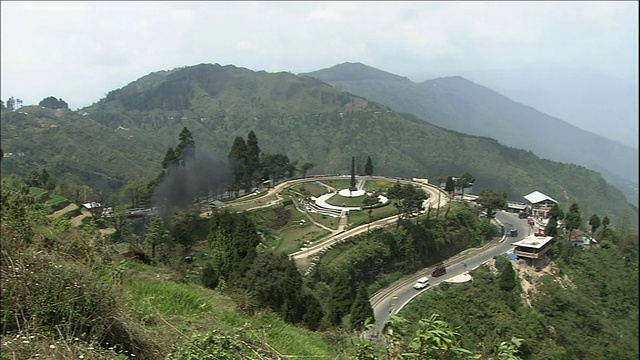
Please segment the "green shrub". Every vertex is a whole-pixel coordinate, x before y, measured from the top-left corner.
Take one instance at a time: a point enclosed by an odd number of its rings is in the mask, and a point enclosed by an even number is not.
[[[46,210],[50,213],[63,209],[65,207],[70,204],[69,200],[61,196],[53,194],[45,203],[44,206]]]
[[[45,189],[37,187],[30,187],[29,190],[29,196],[31,196],[34,200],[34,202],[39,203],[45,203],[50,197],[50,192]]]
[[[81,212],[79,208],[74,209],[76,210],[72,210],[64,213],[59,216],[59,218],[61,218],[69,220],[77,216],[81,215]]]
[[[205,333],[198,333],[194,334],[189,342],[184,346],[176,349],[166,356],[166,360],[228,360],[262,358],[271,358],[272,352],[249,340],[244,329],[238,329],[236,333],[228,334],[215,330]]]
[[[30,329],[39,329],[54,333],[59,332],[68,337],[80,337],[84,338],[101,337],[109,327],[109,322],[116,312],[116,301],[114,293],[110,285],[96,277],[95,273],[78,264],[70,264],[42,253],[22,254],[12,257],[5,252],[2,267],[3,279],[11,279],[11,281],[2,281],[2,318],[1,329],[2,333]]]

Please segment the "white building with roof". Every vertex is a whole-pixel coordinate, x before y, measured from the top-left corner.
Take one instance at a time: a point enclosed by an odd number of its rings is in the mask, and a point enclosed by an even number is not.
[[[538,191],[535,191],[523,197],[529,202],[531,209],[531,213],[535,218],[544,219],[549,218],[549,212],[553,206],[553,205],[558,203],[557,201],[549,196]]]
[[[102,206],[100,203],[96,202],[89,202],[81,205],[81,207],[83,207],[89,210],[96,208],[101,208]]]

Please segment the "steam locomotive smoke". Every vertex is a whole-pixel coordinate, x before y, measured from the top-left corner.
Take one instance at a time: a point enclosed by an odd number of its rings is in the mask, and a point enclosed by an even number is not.
[[[223,192],[227,185],[230,178],[228,168],[225,162],[215,159],[207,155],[199,155],[185,160],[186,166],[172,165],[167,169],[167,174],[163,181],[155,188],[151,201],[152,206],[162,209],[168,209],[178,207],[184,207],[193,204],[195,198],[217,194]]]

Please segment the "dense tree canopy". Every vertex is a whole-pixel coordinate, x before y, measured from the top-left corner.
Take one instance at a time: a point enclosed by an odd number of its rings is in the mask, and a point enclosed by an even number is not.
[[[62,98],[58,99],[52,96],[51,96],[44,99],[39,102],[39,106],[52,109],[69,109],[68,105]]]
[[[423,203],[430,195],[421,188],[411,184],[401,184],[397,181],[388,191],[389,198],[394,199],[394,204],[399,212],[399,219],[411,217],[414,214],[418,213],[424,209]]]
[[[491,215],[493,210],[503,210],[506,206],[506,202],[507,194],[503,192],[501,193],[495,191],[491,189],[483,189],[480,194],[476,201],[480,205],[485,209],[488,215]]]
[[[570,207],[568,212],[565,217],[565,226],[571,235],[571,231],[575,229],[580,229],[582,221],[578,204],[574,202]]]

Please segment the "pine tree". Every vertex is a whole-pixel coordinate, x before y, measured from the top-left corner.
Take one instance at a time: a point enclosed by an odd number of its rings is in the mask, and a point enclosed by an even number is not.
[[[351,279],[349,274],[344,272],[339,272],[331,284],[331,296],[329,301],[330,315],[330,320],[333,325],[339,325],[343,317],[349,313],[353,301],[352,294]]]
[[[513,290],[516,286],[516,275],[514,270],[510,262],[507,262],[501,272],[500,276],[499,285],[501,289],[505,291],[509,291]]]
[[[574,202],[570,207],[568,212],[565,218],[565,226],[569,233],[569,238],[571,238],[571,234],[573,229],[579,229],[581,224],[581,218],[578,205]]]
[[[367,175],[369,176],[373,175],[373,167],[372,162],[370,156],[368,156],[367,161],[365,165],[364,171],[366,176]]]
[[[237,136],[228,155],[229,164],[230,168],[233,178],[233,187],[236,191],[240,188],[244,186],[243,181],[245,179],[246,169],[246,160],[247,146],[244,140],[241,136]]]
[[[261,151],[258,145],[258,141],[256,135],[252,129],[247,136],[245,162],[247,179],[246,180],[249,184],[253,184],[260,169],[260,155]]]
[[[557,235],[557,229],[558,223],[555,217],[550,217],[549,221],[545,227],[545,235],[553,237]]]
[[[187,159],[190,160],[195,156],[195,142],[191,133],[185,126],[179,135],[179,142],[175,150],[175,155],[178,160],[181,166],[186,167]]]
[[[588,224],[591,226],[591,231],[593,237],[593,235],[601,225],[601,221],[597,214],[593,214],[589,220]]]
[[[351,315],[350,322],[352,330],[361,331],[364,329],[365,323],[368,318],[373,322],[375,317],[374,312],[369,300],[369,296],[365,285],[361,283],[358,288],[354,301],[351,307]]]
[[[171,165],[175,165],[179,162],[174,151],[172,148],[169,148],[166,153],[164,158],[162,162],[162,168],[165,169],[169,168]]]
[[[154,261],[156,258],[156,247],[161,244],[163,244],[168,240],[170,235],[168,230],[166,230],[163,223],[161,218],[156,214],[151,216],[149,224],[145,236],[145,243],[151,247],[151,257]]]

